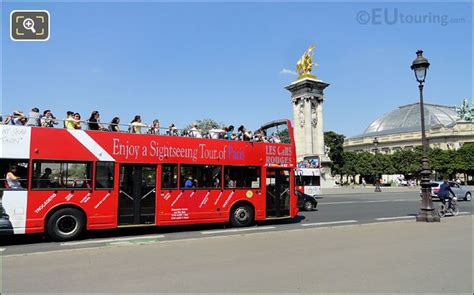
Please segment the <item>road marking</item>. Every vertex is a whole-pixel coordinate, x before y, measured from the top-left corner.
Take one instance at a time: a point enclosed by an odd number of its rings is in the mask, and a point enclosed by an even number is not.
[[[235,229],[224,230],[206,231],[202,231],[201,234],[205,235],[212,234],[227,233],[238,232],[251,231],[264,230],[271,229],[275,229],[275,227],[271,226],[266,226],[262,227],[255,227],[251,228]]]
[[[364,203],[373,203],[392,202],[397,202],[410,201],[414,201],[418,202],[421,200],[417,199],[415,200],[413,199],[398,199],[394,200],[380,200],[362,201],[350,201],[332,202],[319,202],[319,205],[326,205],[345,204]]]
[[[346,221],[341,221],[327,222],[313,223],[301,224],[301,226],[311,226],[328,225],[338,224],[351,223],[355,223],[359,221],[355,220],[344,220]]]
[[[116,242],[113,242],[108,245],[127,245],[131,244],[130,242],[126,241],[120,241]]]
[[[6,250],[6,248],[0,248],[0,252],[2,252]]]
[[[375,220],[381,221],[388,220],[405,219],[409,219],[416,218],[416,216],[399,216],[397,217],[387,217],[379,218],[375,218]]]
[[[120,238],[104,239],[85,241],[73,242],[69,242],[61,243],[60,246],[68,246],[85,245],[89,244],[108,243],[113,243],[127,241],[138,240],[151,239],[158,238],[162,238],[165,236],[163,235],[151,235],[147,236],[134,237],[126,238]]]
[[[463,212],[459,212],[459,215],[462,215],[471,214],[471,212],[467,212],[465,211]]]

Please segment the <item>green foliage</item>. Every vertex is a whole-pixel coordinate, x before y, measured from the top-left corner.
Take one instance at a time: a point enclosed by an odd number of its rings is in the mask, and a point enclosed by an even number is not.
[[[344,135],[336,133],[332,131],[327,131],[329,132],[324,132],[324,141],[326,146],[329,147],[329,151],[328,155],[332,162],[331,170],[333,171],[333,174],[341,174],[344,164],[343,149],[343,145],[345,137]]]
[[[397,151],[391,155],[387,154],[364,152],[357,153],[351,152],[346,152],[342,153],[342,166],[339,172],[344,175],[354,175],[359,174],[363,176],[376,177],[382,174],[403,174],[406,178],[419,177],[419,173],[421,169],[422,150],[420,146],[412,150],[403,150]],[[437,172],[440,177],[444,177],[453,178],[454,173],[474,173],[474,144],[465,144],[458,151],[452,150],[430,149],[428,154],[429,164],[432,170]]]
[[[474,144],[470,143],[471,144],[464,144],[457,152],[455,159],[455,161],[460,172],[469,173],[471,174],[474,173]]]
[[[195,123],[197,125],[197,129],[201,130],[204,133],[208,132],[211,129],[221,129],[225,127],[226,126],[225,124],[220,122],[216,122],[215,120],[207,118],[204,118],[206,119],[197,120],[194,122],[189,124],[184,128],[188,129],[192,128]]]

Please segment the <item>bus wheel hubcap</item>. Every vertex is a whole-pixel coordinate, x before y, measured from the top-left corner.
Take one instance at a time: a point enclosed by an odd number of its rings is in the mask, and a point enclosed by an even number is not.
[[[242,208],[240,208],[236,210],[235,215],[236,219],[240,222],[245,222],[248,218],[249,215],[246,209]]]
[[[56,226],[60,234],[65,235],[70,235],[74,233],[78,227],[78,222],[75,216],[69,215],[64,215],[57,219]]]

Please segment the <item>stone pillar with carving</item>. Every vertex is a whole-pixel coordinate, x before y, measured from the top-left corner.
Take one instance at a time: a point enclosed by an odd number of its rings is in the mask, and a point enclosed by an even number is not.
[[[312,156],[316,155],[320,156],[321,161],[330,161],[325,154],[324,149],[323,111],[323,105],[324,97],[323,90],[330,85],[318,79],[307,78],[295,81],[285,88],[291,92],[292,103],[294,118],[294,129],[297,159],[300,159],[307,156]]]

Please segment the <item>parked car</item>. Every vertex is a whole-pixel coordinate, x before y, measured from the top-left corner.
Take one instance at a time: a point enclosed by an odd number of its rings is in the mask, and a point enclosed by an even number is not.
[[[303,193],[299,191],[296,191],[298,198],[298,208],[299,208],[306,211],[311,211],[315,209],[316,209],[318,203],[315,197]]]
[[[449,182],[449,184],[457,199],[462,199],[466,201],[471,201],[472,199],[472,193],[469,187],[457,184],[458,183],[453,182]],[[438,198],[438,193],[440,189],[440,187],[443,182],[444,181],[435,181],[431,182],[431,194],[432,198]],[[420,197],[421,195],[421,190],[420,192]]]

